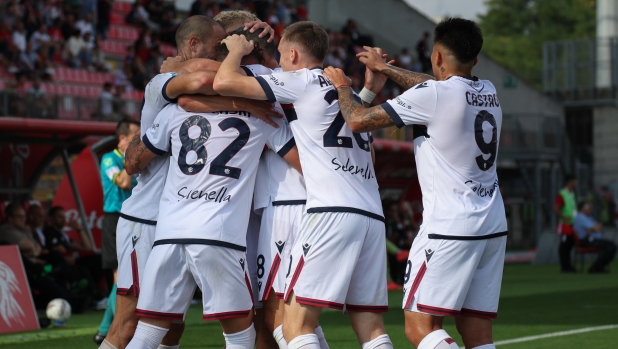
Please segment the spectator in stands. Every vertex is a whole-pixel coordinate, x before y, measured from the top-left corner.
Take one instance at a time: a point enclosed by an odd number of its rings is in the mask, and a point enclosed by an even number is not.
[[[34,261],[40,254],[42,249],[40,245],[33,239],[26,224],[26,212],[22,206],[16,203],[11,203],[5,208],[6,223],[0,226],[0,244],[4,244],[17,245],[19,248],[22,255]]]
[[[95,27],[94,29],[94,24],[92,20],[92,14],[90,13],[85,15],[82,19],[78,20],[75,24],[75,28],[76,28],[80,31],[82,36],[87,33],[93,34]]]
[[[562,273],[573,273],[577,271],[571,263],[571,251],[575,243],[573,236],[574,232],[572,224],[577,213],[577,205],[574,190],[577,185],[577,178],[568,174],[565,178],[566,186],[560,190],[554,202],[554,211],[559,220],[557,228],[557,232],[560,236],[559,254]]]
[[[26,31],[25,31],[23,22],[19,21],[14,26],[14,30],[12,34],[12,41],[13,45],[17,48],[18,51],[22,52],[26,50],[27,41],[26,36]]]
[[[48,32],[47,24],[41,23],[38,30],[33,33],[30,38],[30,43],[31,41],[34,51],[38,50],[41,46],[45,47],[49,47],[51,43],[51,38]],[[53,53],[52,56],[53,58]]]
[[[77,29],[75,29],[72,35],[67,42],[67,62],[75,68],[86,68],[91,65],[91,61],[92,63],[90,52],[87,44],[82,37],[80,31]]]
[[[32,204],[28,209],[27,214],[27,218],[26,223],[30,230],[33,238],[43,249],[46,249],[46,239],[43,231],[46,218],[44,210],[40,205]]]
[[[41,23],[38,19],[35,11],[29,11],[27,15],[24,24],[25,29],[27,37],[30,37],[39,27]]]
[[[113,101],[114,97],[112,93],[112,84],[108,82],[104,83],[103,88],[99,97],[99,113],[101,117],[107,119],[113,112]]]
[[[424,32],[423,36],[417,44],[416,49],[418,61],[421,63],[422,71],[425,73],[431,73],[431,51],[429,45],[430,32]]]
[[[141,2],[137,1],[133,5],[132,9],[127,15],[125,19],[125,23],[133,24],[148,28],[153,31],[159,31],[160,29],[159,24],[155,23],[149,19],[150,16],[148,12],[144,7]]]
[[[617,248],[616,244],[612,241],[602,238],[602,224],[597,222],[592,216],[593,207],[591,203],[586,201],[581,201],[578,206],[578,212],[573,222],[573,228],[579,239],[579,247],[593,247],[601,250],[596,260],[588,270],[589,273],[607,273],[606,267],[613,259],[616,253]]]
[[[140,124],[134,120],[125,119],[118,122],[116,133],[118,140],[117,149],[102,156],[100,167],[100,173],[104,194],[104,214],[102,225],[102,255],[103,269],[112,269],[114,273],[114,283],[110,294],[106,311],[95,338],[95,342],[101,343],[107,334],[115,313],[116,295],[116,272],[118,265],[116,251],[116,229],[120,215],[122,203],[131,195],[131,190],[136,184],[136,179],[128,174],[124,167],[124,154],[134,136],[140,132]]]
[[[75,31],[75,20],[73,15],[71,14],[66,14],[66,16],[64,22],[61,27],[61,31],[65,41],[72,37],[74,35]]]
[[[206,15],[208,8],[209,3],[208,0],[195,0],[192,4],[189,12],[189,16],[200,15]]]
[[[26,50],[21,52],[19,56],[19,65],[20,71],[30,77],[35,77],[36,75],[38,56],[37,52],[33,48],[32,43],[27,43]]]
[[[14,60],[13,46],[12,39],[12,31],[10,23],[7,19],[3,19],[0,25],[0,51],[1,59],[0,63],[4,66],[9,66],[10,62]]]
[[[408,70],[412,70],[413,60],[413,59],[409,52],[408,48],[402,48],[401,52],[398,58],[397,59],[397,63],[400,67]]]
[[[349,19],[346,24],[346,26],[340,31],[349,38],[354,45],[362,47],[365,46],[373,46],[373,38],[370,36],[361,34],[358,29],[358,26],[355,20]]]
[[[109,29],[113,2],[112,0],[97,0],[97,18],[96,31],[97,35],[101,34],[104,39],[107,39],[107,34]],[[140,3],[137,0],[136,3]]]
[[[305,1],[301,0],[302,1],[298,1],[298,4],[296,10],[296,14],[298,18],[297,20],[302,21],[304,21],[308,19],[307,15],[308,13]]]
[[[29,110],[28,115],[30,117],[42,118],[46,118],[50,117],[51,112],[49,103],[45,97],[45,93],[41,86],[41,82],[39,78],[34,78],[32,86],[27,92],[27,105]]]
[[[21,22],[21,15],[19,12],[18,7],[15,1],[9,1],[6,6],[5,11],[2,17],[3,22],[4,20],[8,21],[11,27],[15,27],[16,23]]]
[[[163,15],[160,24],[160,29],[159,33],[160,37],[160,40],[171,45],[175,45],[175,33],[178,26],[174,21],[173,16],[173,11],[166,10]]]
[[[95,41],[93,48],[91,52],[92,65],[95,70],[101,72],[107,72],[111,69],[107,62],[105,53],[100,49],[100,43],[102,38],[101,34],[97,34],[98,38]]]

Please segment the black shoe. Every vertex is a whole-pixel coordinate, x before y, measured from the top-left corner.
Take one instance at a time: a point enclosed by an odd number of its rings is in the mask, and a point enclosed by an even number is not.
[[[566,269],[562,269],[561,272],[564,273],[577,273],[577,270],[576,269],[571,267],[571,268]]]
[[[46,328],[50,326],[51,325],[51,321],[50,319],[41,317],[41,318],[37,319],[39,320],[39,324],[41,328]]]
[[[106,337],[106,335],[103,335],[98,332],[97,332],[94,337],[93,340],[96,344],[100,346],[105,339]]]
[[[609,272],[608,270],[600,269],[591,269],[587,271],[589,272],[587,273],[592,274],[608,274]]]

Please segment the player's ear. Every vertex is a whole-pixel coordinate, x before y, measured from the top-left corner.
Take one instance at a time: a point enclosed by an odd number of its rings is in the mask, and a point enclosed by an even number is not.
[[[473,66],[476,66],[478,62],[478,57],[475,57],[474,61],[473,62]]]
[[[198,48],[201,42],[196,36],[192,36],[189,40],[189,46],[192,52],[197,52],[198,50]]]
[[[293,47],[290,51],[290,53],[291,63],[295,65],[298,63],[299,59],[299,52],[295,49]]]

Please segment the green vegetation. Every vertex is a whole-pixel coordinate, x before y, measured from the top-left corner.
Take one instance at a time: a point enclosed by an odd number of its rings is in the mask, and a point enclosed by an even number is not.
[[[604,275],[572,274],[559,274],[558,266],[506,265],[498,320],[495,321],[494,337],[497,341],[596,326],[618,324],[618,277],[618,261],[611,266],[612,273]],[[69,327],[64,329],[47,329],[36,332],[0,336],[0,347],[19,349],[34,348],[60,349],[87,348],[96,348],[92,340],[103,312],[99,311],[74,316],[68,321]],[[503,345],[497,348],[524,349],[615,348],[618,341],[618,329],[605,330]],[[181,344],[182,349],[203,348],[222,348],[224,343],[220,328],[213,322],[205,323],[201,321],[200,306],[192,306],[187,317],[187,328]],[[320,320],[331,348],[359,348],[347,317],[338,312],[329,310],[324,312]],[[387,330],[396,348],[411,348],[404,335],[403,314],[400,308],[402,297],[401,292],[390,292],[390,311],[384,316]],[[461,340],[455,331],[453,318],[446,318],[446,330],[462,345]]]
[[[542,51],[543,43],[547,41],[567,40],[587,38],[594,38],[596,34],[596,0],[487,0],[487,14],[481,16],[479,23],[483,31],[485,44],[482,51],[539,89],[542,85],[543,74]]]

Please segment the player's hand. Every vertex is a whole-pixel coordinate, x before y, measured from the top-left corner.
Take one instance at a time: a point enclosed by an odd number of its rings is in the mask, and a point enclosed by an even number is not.
[[[183,59],[180,55],[175,57],[169,57],[164,60],[160,69],[160,73],[165,73],[176,72],[182,68],[183,64]]]
[[[267,35],[269,35],[269,37],[267,41],[269,43],[273,41],[275,37],[275,32],[274,30],[268,23],[260,21],[253,21],[245,23],[244,30],[248,30],[252,33],[259,29],[263,29],[263,31],[257,36],[261,38],[262,38]]]
[[[77,219],[72,219],[68,224],[69,227],[75,230],[81,230],[81,225]]]
[[[242,54],[243,56],[247,55],[253,51],[254,47],[254,41],[248,41],[244,35],[240,35],[234,34],[224,39],[221,43],[226,45],[230,53],[234,52]]]
[[[365,83],[364,87],[371,91],[375,93],[379,93],[382,89],[388,78],[385,75],[378,71],[373,71],[367,67],[365,73]],[[370,48],[364,47],[368,50],[372,50],[381,56],[384,62],[389,55],[383,53],[381,48],[375,47],[377,48]],[[394,60],[392,60],[388,63],[390,64],[394,63]]]
[[[342,85],[346,85],[350,86],[351,84],[351,79],[347,77],[343,71],[342,69],[332,67],[328,67],[324,70],[324,74],[330,81],[334,86],[336,88]]]
[[[254,116],[264,121],[275,128],[279,128],[278,124],[271,119],[271,117],[282,118],[283,116],[274,108],[273,104],[269,103],[266,101],[246,100],[242,109],[243,109],[249,112]]]
[[[379,72],[388,67],[384,59],[381,49],[377,48],[375,49],[373,48],[368,46],[364,46],[365,52],[361,52],[356,55],[359,59],[366,67],[374,72]],[[380,51],[379,53],[376,49]]]

